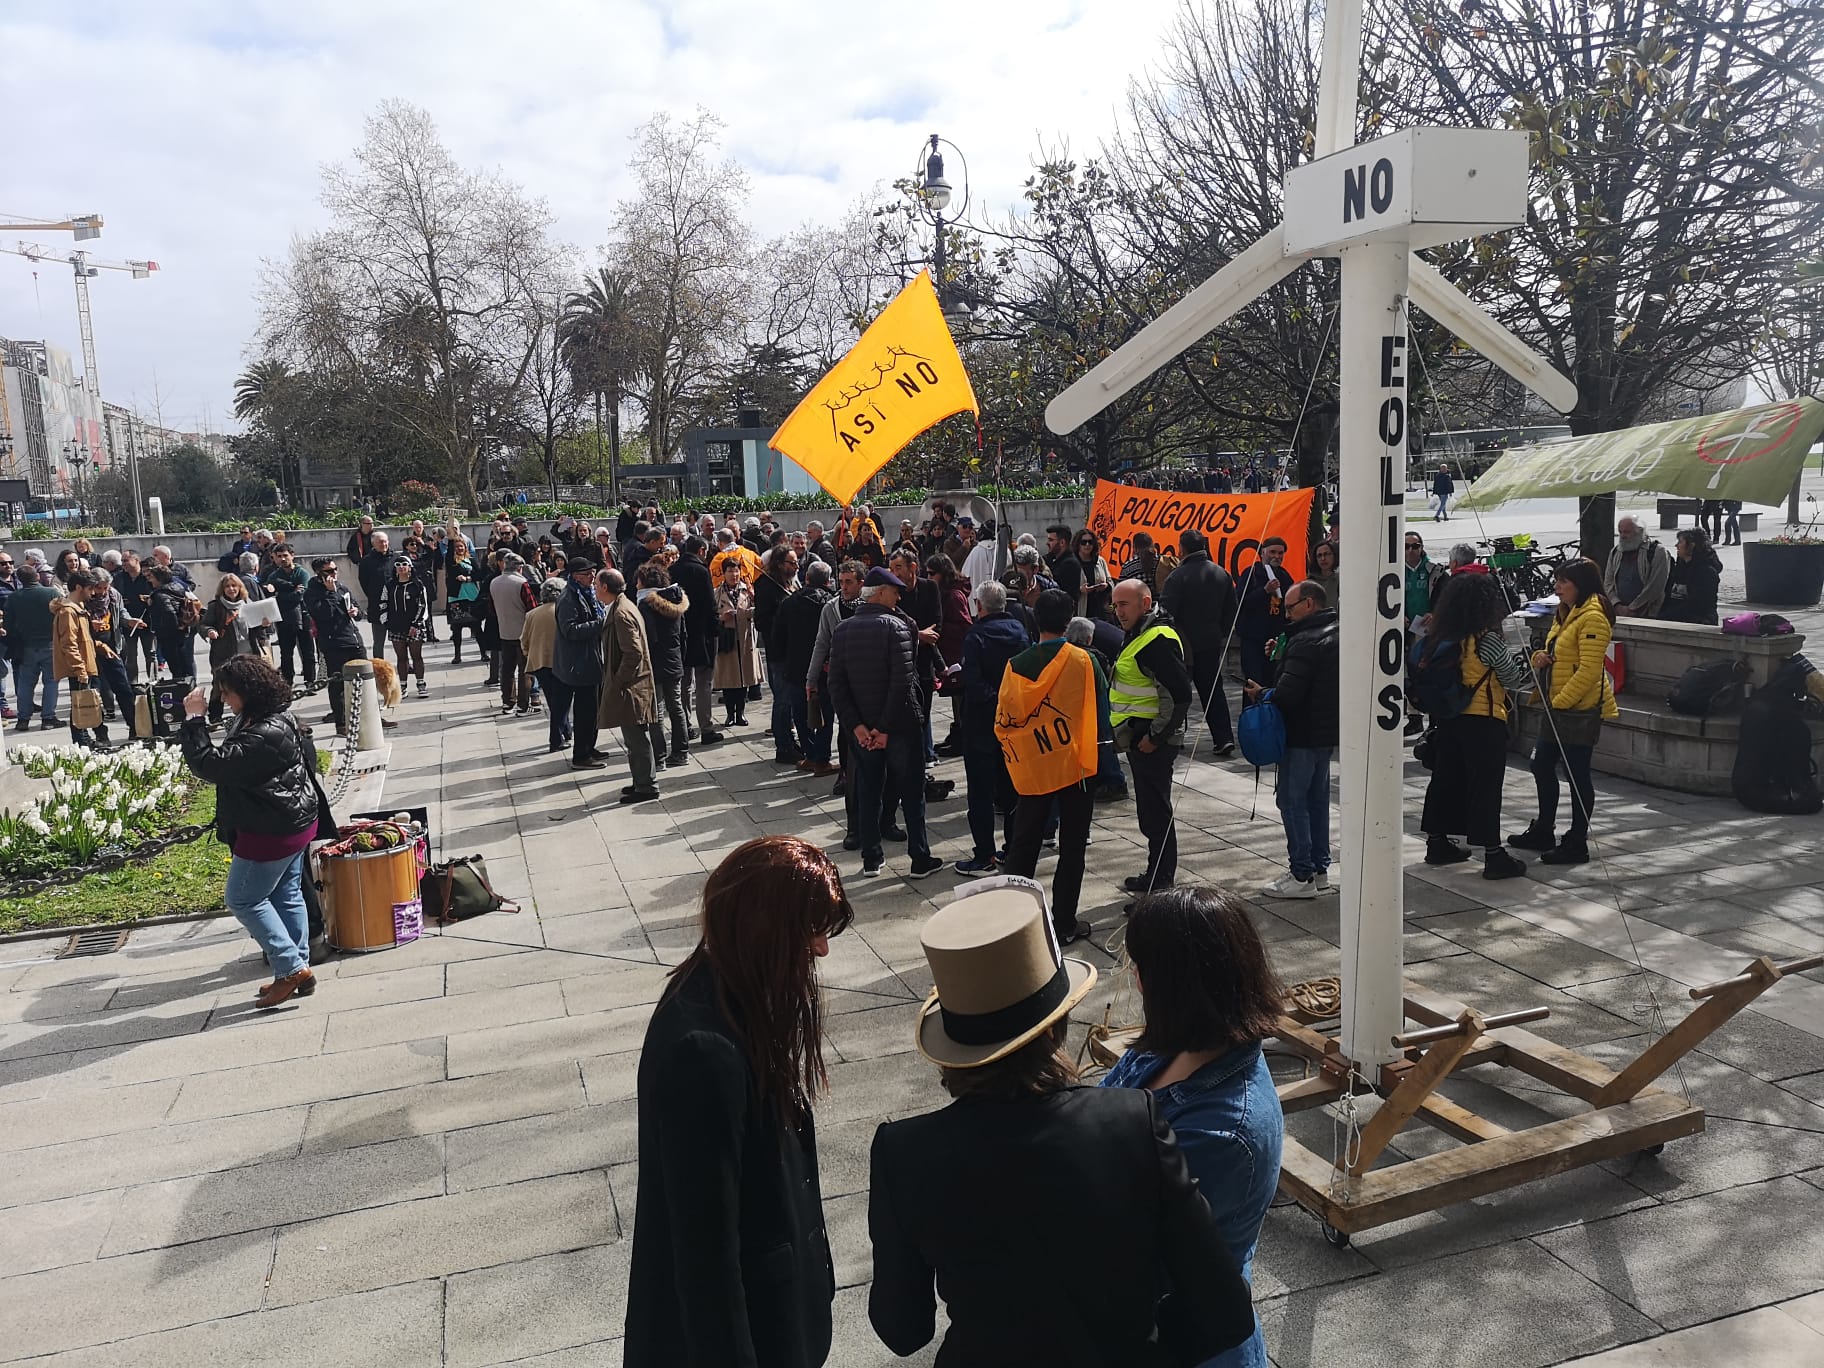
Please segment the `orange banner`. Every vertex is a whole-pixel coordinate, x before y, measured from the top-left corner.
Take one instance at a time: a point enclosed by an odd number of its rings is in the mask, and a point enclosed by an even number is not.
[[[1305,576],[1308,525],[1314,490],[1308,489],[1246,495],[1180,493],[1098,481],[1088,526],[1102,538],[1104,557],[1112,570],[1132,557],[1132,536],[1142,529],[1152,534],[1161,554],[1182,555],[1178,537],[1187,529],[1201,530],[1209,539],[1212,558],[1236,576],[1256,560],[1260,544],[1267,536],[1283,537],[1288,549],[1282,566],[1297,580]]]

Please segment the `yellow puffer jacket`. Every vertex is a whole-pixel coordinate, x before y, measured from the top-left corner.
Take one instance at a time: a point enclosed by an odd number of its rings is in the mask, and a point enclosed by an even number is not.
[[[1604,719],[1618,718],[1619,710],[1604,667],[1604,661],[1614,630],[1599,600],[1591,596],[1580,601],[1563,619],[1555,621],[1548,634],[1545,650],[1553,656],[1550,675],[1551,707],[1562,710],[1586,710],[1600,705]]]
[[[1469,703],[1464,707],[1462,716],[1490,716],[1503,722],[1508,718],[1508,692],[1491,667],[1484,664],[1477,655],[1480,638],[1478,634],[1468,638],[1460,644],[1460,682],[1472,691]]]

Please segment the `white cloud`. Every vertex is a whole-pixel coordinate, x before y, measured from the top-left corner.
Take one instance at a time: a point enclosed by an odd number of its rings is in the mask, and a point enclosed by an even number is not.
[[[259,261],[282,255],[292,234],[318,225],[317,166],[352,149],[367,111],[394,95],[427,107],[459,160],[496,166],[553,207],[558,235],[591,255],[628,184],[629,135],[656,110],[712,109],[726,122],[725,148],[751,172],[751,218],[763,235],[838,216],[855,198],[914,169],[921,137],[937,130],[966,151],[977,208],[998,213],[1016,202],[1038,140],[1066,139],[1081,153],[1112,129],[1129,79],[1154,59],[1173,0],[1065,4],[1060,0],[929,0],[920,6],[776,0],[746,5],[720,0],[404,4],[375,0],[109,3],[61,13],[48,6],[0,15],[0,85],[6,90],[10,132],[0,159],[0,210],[32,213],[103,212],[108,222],[97,256],[158,259],[162,273],[145,282],[107,272],[91,284],[105,397],[151,410],[156,389],[168,424],[228,423],[228,401],[252,326]],[[37,296],[27,261],[0,255],[0,336],[48,338],[77,354],[75,312],[67,266],[40,265]]]

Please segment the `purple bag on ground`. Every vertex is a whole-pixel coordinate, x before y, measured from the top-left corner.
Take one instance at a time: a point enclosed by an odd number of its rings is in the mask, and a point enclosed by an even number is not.
[[[1750,611],[1736,614],[1724,619],[1720,625],[1722,633],[1748,636],[1769,636],[1791,634],[1795,630],[1790,621],[1777,614],[1763,614]]]

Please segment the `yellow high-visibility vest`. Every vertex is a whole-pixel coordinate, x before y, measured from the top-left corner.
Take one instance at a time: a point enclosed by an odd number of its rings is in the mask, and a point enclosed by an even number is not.
[[[1126,645],[1116,661],[1110,688],[1111,721],[1117,728],[1130,719],[1152,720],[1160,715],[1162,689],[1138,666],[1137,656],[1152,641],[1162,636],[1178,643],[1182,652],[1182,640],[1172,627],[1155,623]]]

